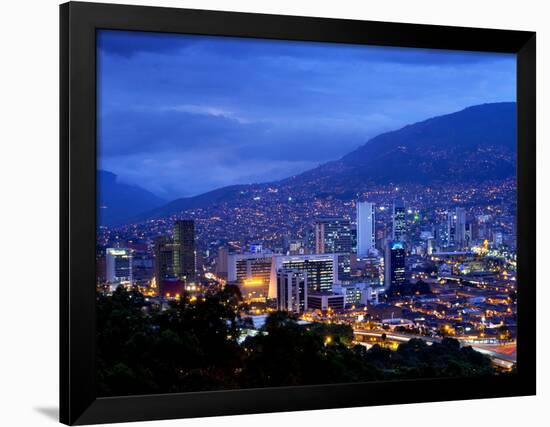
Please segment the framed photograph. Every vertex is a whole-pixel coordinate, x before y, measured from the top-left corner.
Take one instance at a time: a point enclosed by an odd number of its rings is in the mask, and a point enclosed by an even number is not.
[[[529,395],[535,395],[535,32],[71,2],[60,6],[61,138],[61,340],[60,420],[67,425]]]

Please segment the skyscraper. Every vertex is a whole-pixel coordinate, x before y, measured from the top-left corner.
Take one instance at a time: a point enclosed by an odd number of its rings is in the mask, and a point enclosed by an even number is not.
[[[402,201],[396,201],[393,205],[393,210],[392,214],[393,222],[393,226],[392,237],[393,241],[398,241],[402,242],[405,241],[406,233],[406,213],[405,208]]]
[[[389,242],[386,248],[385,267],[385,281],[384,285],[386,289],[391,286],[402,285],[405,281],[405,250],[403,242],[393,241],[394,242]]]
[[[265,301],[268,297],[271,278],[273,259],[273,253],[255,253],[233,254],[227,255],[227,280],[238,285],[245,300],[250,301]]]
[[[316,253],[320,254],[329,253],[351,253],[351,229],[349,220],[342,218],[321,218],[315,221],[315,241]]]
[[[155,276],[157,284],[160,284],[163,280],[174,279],[177,277],[174,268],[174,254],[176,251],[176,247],[172,240],[167,237],[158,237],[154,243],[154,251],[155,255],[154,266]]]
[[[216,260],[216,274],[220,277],[227,278],[228,270],[228,260],[229,250],[227,246],[221,246],[218,248],[218,252]]]
[[[297,313],[301,313],[307,310],[307,298],[308,294],[307,273],[291,269],[279,269],[277,273],[277,309]]]
[[[323,291],[332,291],[332,284],[340,282],[339,273],[339,264],[340,254],[314,254],[312,255],[305,255],[289,256],[275,255],[272,272],[272,283],[276,284],[276,274],[279,269],[291,269],[307,273],[308,283],[308,292]],[[272,296],[272,290],[276,286],[270,286],[270,295]]]
[[[456,208],[455,212],[456,218],[456,237],[455,239],[457,248],[462,249],[466,247],[468,242],[466,231],[466,212],[464,208]]]
[[[456,208],[454,212],[448,212],[447,219],[447,225],[448,231],[447,231],[449,242],[448,246],[453,247],[456,249],[461,249],[465,248],[467,244],[466,225],[466,213],[464,208]]]
[[[186,281],[192,281],[195,279],[196,265],[195,240],[195,229],[193,220],[177,220],[174,225],[173,241],[175,246],[174,257],[174,271],[177,277]]]
[[[368,256],[369,250],[375,248],[375,204],[367,202],[358,202],[356,206],[357,222],[357,254],[359,257]]]
[[[106,248],[106,279],[108,283],[110,283],[113,290],[120,284],[131,284],[133,279],[132,274],[132,254],[130,249],[126,248]]]

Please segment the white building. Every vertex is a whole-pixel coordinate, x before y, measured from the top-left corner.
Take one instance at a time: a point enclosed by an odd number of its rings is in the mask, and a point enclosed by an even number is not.
[[[302,313],[307,310],[307,298],[308,292],[307,273],[296,270],[288,269],[280,269],[277,274],[277,309],[295,313]]]
[[[344,295],[346,306],[358,305],[377,304],[379,303],[379,292],[383,292],[384,288],[375,288],[367,283],[353,283],[355,284],[335,285],[333,287],[333,291],[335,294]]]
[[[130,249],[124,248],[106,248],[106,280],[111,286],[112,291],[119,285],[131,285],[133,280],[132,271],[132,254]]]
[[[234,254],[227,255],[227,279],[229,283],[234,283],[238,284],[244,299],[250,301],[265,301],[268,297],[272,280],[273,253],[255,252],[256,253]]]
[[[270,298],[277,298],[277,272],[281,269],[291,269],[307,273],[308,279],[308,291],[313,292],[328,292],[332,290],[333,283],[340,283],[338,272],[339,270],[339,259],[342,254],[334,253],[329,254],[286,255],[273,255],[273,260],[269,293]]]
[[[367,202],[357,202],[356,206],[357,220],[357,255],[360,257],[368,255],[369,251],[375,247],[375,204]]]

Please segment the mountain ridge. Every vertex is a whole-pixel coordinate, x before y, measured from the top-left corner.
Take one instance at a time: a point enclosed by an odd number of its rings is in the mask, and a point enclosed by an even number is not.
[[[342,194],[355,193],[371,185],[381,185],[407,183],[427,185],[437,183],[467,182],[505,179],[515,174],[516,102],[502,102],[475,105],[456,112],[434,117],[377,135],[339,159],[327,162],[297,175],[269,183],[233,185],[216,189],[196,196],[176,199],[166,204],[134,216],[131,220],[140,221],[172,215],[187,209],[211,206],[221,203],[235,201],[249,190],[271,187],[278,187],[297,192],[310,192],[314,194]]]
[[[138,186],[120,183],[116,174],[103,170],[97,170],[97,177],[98,199],[97,214],[98,224],[103,225],[111,225],[119,223],[128,219],[141,212],[145,212],[165,204],[165,200],[146,190]]]

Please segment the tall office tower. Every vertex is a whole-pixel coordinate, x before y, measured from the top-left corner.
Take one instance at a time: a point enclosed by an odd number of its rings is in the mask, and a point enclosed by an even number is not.
[[[107,280],[106,277],[106,253],[105,248],[96,246],[96,284],[99,285],[105,284]]]
[[[376,249],[372,249],[367,256],[360,258],[358,267],[360,267],[362,279],[365,283],[376,286],[378,286],[384,281],[383,259],[380,254]]]
[[[273,260],[274,255],[271,253],[245,253],[243,254],[229,254],[227,257],[227,278],[228,282],[236,283],[239,287],[243,296],[246,301],[264,301],[268,298],[270,286]]]
[[[357,254],[359,257],[368,256],[369,250],[374,249],[376,236],[375,223],[375,204],[367,202],[359,202],[356,204],[357,224]]]
[[[193,220],[176,220],[174,226],[173,241],[176,248],[174,255],[174,271],[177,277],[186,281],[192,281],[195,279],[196,265],[195,240],[195,228]]]
[[[218,248],[218,252],[216,260],[216,272],[217,276],[226,279],[228,272],[228,260],[229,250],[227,246],[221,246]]]
[[[465,248],[470,248],[471,245],[473,241],[474,235],[474,224],[471,222],[466,222],[465,227]]]
[[[120,284],[131,285],[133,280],[132,271],[132,254],[130,249],[126,248],[106,248],[106,281],[111,284],[111,288],[114,289]]]
[[[468,241],[466,231],[466,212],[464,208],[456,208],[455,212],[456,218],[456,230],[455,228],[456,236],[455,241],[458,249],[463,249],[467,247]]]
[[[343,282],[347,282],[351,280],[351,253],[341,253],[337,255],[338,271],[338,275],[339,281]]]
[[[467,238],[466,231],[466,211],[462,208],[456,208],[454,212],[449,212],[447,216],[447,224],[448,246],[457,249],[462,249],[466,247]]]
[[[405,241],[406,235],[406,213],[405,208],[402,201],[396,201],[393,205],[393,210],[392,215],[393,223],[392,240],[401,242]]]
[[[308,285],[307,284],[307,273],[291,269],[279,269],[277,273],[277,306],[278,310],[283,310],[296,313],[303,313],[307,308]]]
[[[435,235],[436,243],[438,248],[446,248],[450,246],[449,233],[448,221],[442,221],[436,225],[435,230]]]
[[[167,237],[158,237],[154,243],[154,252],[155,256],[154,265],[154,272],[157,284],[159,284],[164,280],[174,280],[177,276],[174,267],[174,254],[177,252],[176,247],[172,240]]]
[[[342,218],[321,218],[315,221],[315,241],[316,253],[320,254],[329,253],[351,253],[351,229],[349,220]]]
[[[348,255],[346,254],[313,254],[307,255],[288,256],[278,255],[274,256],[274,261],[272,271],[272,277],[270,289],[270,296],[275,298],[273,290],[276,290],[276,274],[279,269],[291,269],[307,273],[308,281],[308,292],[321,291],[331,291],[333,283],[340,283],[340,278],[338,272],[340,268],[339,263],[340,255]]]
[[[133,252],[132,257],[132,272],[133,282],[138,286],[145,286],[149,283],[154,274],[154,261],[150,254],[146,251],[138,250]]]
[[[389,242],[386,248],[385,267],[385,281],[384,285],[386,289],[391,286],[400,285],[405,282],[405,250],[403,242],[393,241],[394,242]]]

